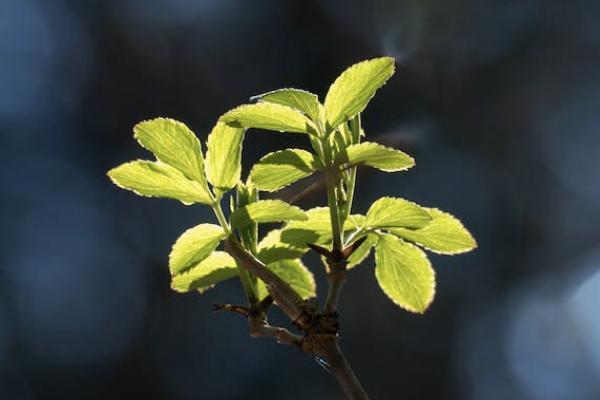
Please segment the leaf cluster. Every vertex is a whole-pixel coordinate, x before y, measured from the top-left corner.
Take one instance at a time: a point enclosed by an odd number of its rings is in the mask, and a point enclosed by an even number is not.
[[[184,232],[174,243],[169,259],[172,289],[182,292],[194,290],[202,292],[225,279],[240,277],[249,302],[260,302],[269,294],[265,283],[243,270],[230,255],[218,248],[223,240],[233,235],[244,247],[305,299],[316,296],[315,280],[311,271],[304,265],[302,258],[313,244],[335,253],[355,244],[343,267],[349,269],[361,264],[374,249],[375,256],[375,276],[384,293],[396,304],[411,312],[423,313],[432,301],[435,291],[435,273],[424,250],[442,254],[457,254],[469,251],[476,247],[476,241],[458,219],[446,212],[422,206],[398,197],[384,197],[374,202],[364,214],[351,213],[358,166],[364,166],[387,172],[406,171],[415,165],[414,159],[404,152],[372,141],[366,141],[360,115],[376,92],[394,73],[394,60],[388,56],[361,62],[350,67],[335,80],[322,103],[317,95],[303,90],[288,88],[265,93],[251,98],[252,103],[239,106],[221,116],[207,138],[205,153],[199,139],[185,124],[168,118],[159,118],[139,123],[134,128],[134,138],[155,156],[155,160],[136,160],[110,170],[108,175],[116,185],[144,196],[176,199],[187,205],[200,204],[212,207],[219,224],[201,223]],[[252,167],[246,179],[242,180],[241,165],[242,145],[246,134],[257,129],[306,135],[311,149],[286,149],[266,154]],[[305,210],[277,199],[261,199],[263,192],[275,192],[314,174],[322,174],[328,186],[328,206]],[[260,238],[258,224],[280,224]],[[228,195],[230,207],[228,219],[220,205]]]

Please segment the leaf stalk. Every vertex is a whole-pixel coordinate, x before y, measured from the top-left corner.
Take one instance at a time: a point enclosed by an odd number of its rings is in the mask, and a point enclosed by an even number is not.
[[[254,280],[247,270],[237,267],[240,275],[240,279],[248,304],[253,305],[259,302],[256,285]],[[232,234],[231,228],[224,214],[220,201],[215,201],[212,207],[215,215],[219,223],[228,236],[231,236]]]

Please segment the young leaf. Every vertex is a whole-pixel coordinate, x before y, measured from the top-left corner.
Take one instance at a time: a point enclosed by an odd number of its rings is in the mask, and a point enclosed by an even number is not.
[[[432,218],[426,210],[415,203],[399,198],[383,197],[374,202],[368,210],[364,224],[366,228],[372,229],[390,227],[422,228],[428,224]]]
[[[420,229],[414,230],[402,228],[391,228],[386,230],[402,238],[418,244],[430,251],[441,254],[458,254],[470,251],[477,247],[476,241],[459,220],[450,214],[435,208],[425,208],[433,219],[429,224]]]
[[[366,218],[364,215],[358,214],[350,214],[344,224],[344,230],[347,231],[351,231],[358,228],[362,228],[365,224]]]
[[[363,143],[351,145],[337,155],[335,163],[340,166],[346,164],[350,166],[354,166],[363,164],[386,172],[393,172],[406,170],[415,165],[414,159],[402,151],[387,147],[377,143],[371,142],[363,142]]]
[[[342,73],[335,81],[330,88],[327,94],[324,104],[327,116],[328,126],[328,131],[335,129],[338,125],[354,116],[358,113],[363,111],[375,93],[394,73],[394,59],[390,57],[383,57],[360,62],[353,65]]]
[[[141,146],[155,154],[157,159],[178,169],[182,172],[189,178],[197,181],[206,186],[206,180],[204,170],[204,163],[202,155],[201,145],[195,134],[184,124],[178,121],[167,118],[155,118],[157,119],[148,120],[141,122],[134,126],[134,138],[139,142]]]
[[[176,275],[189,268],[194,264],[206,259],[215,249],[218,245],[220,241],[224,239],[226,235],[223,229],[217,225],[204,223],[189,229],[182,234],[173,245],[169,258],[169,268],[172,275]]]
[[[209,135],[207,142],[206,167],[206,174],[209,181],[212,185],[224,192],[234,187],[240,179],[241,173],[241,161],[242,143],[244,136],[244,130],[240,128],[235,128],[221,122],[217,123]]]
[[[283,260],[268,264],[267,267],[287,283],[304,299],[316,296],[316,286],[313,274],[308,269],[300,260],[296,259],[297,260]],[[267,296],[268,292],[264,283],[260,279],[257,286],[259,298],[263,298]]]
[[[282,229],[280,237],[282,242],[290,244],[299,247],[306,247],[306,243],[321,244],[326,244],[332,241],[331,217],[330,212],[328,207],[318,207],[305,211],[308,219],[304,221],[293,221],[289,223]],[[349,216],[344,225],[344,231],[352,231],[363,225],[364,216],[358,214],[354,214]]]
[[[289,88],[276,90],[252,97],[251,100],[256,100],[260,102],[266,102],[278,104],[294,108],[302,112],[308,116],[314,121],[318,121],[319,117],[319,103],[318,96],[314,94],[304,90]]]
[[[263,102],[261,103],[243,105],[229,111],[220,118],[220,121],[224,122],[231,126],[241,128],[256,128],[283,132],[304,133],[315,133],[314,124],[303,114],[295,109],[290,107],[272,103]]]
[[[305,211],[308,218],[306,221],[294,221],[289,223],[282,229],[281,236],[281,240],[286,243],[292,244],[296,246],[305,247],[307,243],[324,244],[332,240],[331,222],[329,208],[327,207],[318,207]]]
[[[308,176],[322,166],[312,153],[304,150],[296,149],[289,149],[270,153],[261,158],[257,164],[255,164],[250,173],[250,179],[258,189],[272,192],[280,189]]]
[[[348,259],[347,269],[350,269],[358,265],[364,261],[369,255],[371,250],[378,242],[378,236],[375,234],[368,234],[364,242],[352,253]]]
[[[211,204],[211,196],[207,188],[198,182],[190,180],[181,172],[177,169],[167,164],[156,162],[142,160],[138,160],[123,164],[109,171],[108,175],[115,185],[127,190],[130,190],[141,196],[154,197],[164,197],[179,200],[185,204],[199,203],[204,204]]]
[[[375,273],[377,281],[384,292],[394,303],[411,312],[422,313],[426,310],[432,301],[435,293],[435,273],[425,253],[417,247],[389,234],[382,234],[375,251],[376,264]]]
[[[171,288],[176,291],[181,292],[188,292],[196,289],[203,292],[218,283],[238,275],[238,269],[234,260],[229,254],[221,251],[215,251],[205,259],[194,265],[189,269],[184,272],[174,276],[171,281]]]
[[[302,257],[308,250],[306,247],[299,247],[288,243],[284,243],[281,239],[281,229],[273,229],[258,243],[257,250],[257,258],[266,264],[286,259],[294,259]]]
[[[308,219],[306,213],[298,207],[289,204],[280,200],[260,200],[238,208],[231,214],[230,221],[233,227],[243,228],[249,225],[253,222],[258,223],[265,223],[286,221],[293,220],[298,220],[300,221]]]

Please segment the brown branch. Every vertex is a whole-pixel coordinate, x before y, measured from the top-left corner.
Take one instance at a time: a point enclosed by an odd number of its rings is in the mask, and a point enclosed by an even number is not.
[[[332,373],[349,400],[368,400],[368,396],[344,356],[339,347],[337,304],[341,287],[344,281],[347,259],[353,250],[332,252],[327,258],[329,267],[328,276],[330,287],[327,302],[324,313],[319,313],[306,302],[284,281],[271,271],[259,260],[243,248],[233,236],[225,240],[225,249],[236,261],[240,267],[255,275],[264,282],[272,299],[268,299],[249,309],[247,316],[251,337],[274,337],[278,343],[299,347],[303,352],[321,357],[327,362]],[[266,310],[273,300],[299,329],[305,332],[303,336],[295,334],[284,328],[269,325],[266,316]],[[220,308],[244,314],[244,310],[232,306]]]
[[[327,362],[332,373],[336,378],[340,386],[348,398],[350,400],[370,400],[367,394],[339,347],[337,337],[333,337],[328,340],[325,340],[322,347],[319,355]]]
[[[315,323],[305,337],[302,350],[311,352],[325,360],[331,373],[335,376],[340,386],[349,400],[369,400],[368,396],[357,377],[352,370],[350,365],[344,356],[339,346],[339,326],[337,308],[342,287],[345,281],[346,268],[348,263],[348,259],[364,241],[366,236],[341,249],[334,249],[330,251],[318,245],[308,245],[312,250],[325,257],[327,264],[327,277],[329,285],[324,312],[312,319]]]
[[[326,313],[336,313],[341,292],[341,290],[346,278],[346,274],[348,259],[360,246],[365,241],[367,237],[365,236],[344,247],[340,252],[331,251],[331,252],[319,246],[313,245],[309,247],[315,251],[325,256],[328,268],[327,273],[327,278],[329,285],[324,311]]]
[[[255,337],[272,337],[276,339],[277,343],[282,344],[300,347],[302,342],[302,337],[291,332],[285,328],[272,326],[267,322],[265,318],[259,317],[250,317],[248,320],[250,328],[250,336]]]
[[[269,295],[265,299],[255,306],[249,307],[232,304],[213,304],[213,311],[229,311],[243,316],[248,319],[250,335],[252,337],[272,337],[276,339],[278,343],[295,346],[301,348],[302,337],[291,332],[285,328],[272,326],[267,322],[266,311],[273,301]]]
[[[249,307],[233,304],[213,304],[213,311],[217,312],[220,311],[226,311],[236,313],[248,318],[250,311]]]
[[[309,322],[303,307],[304,301],[291,286],[266,267],[267,266],[243,248],[235,238],[229,237],[225,242],[225,249],[236,261],[238,265],[256,276],[264,282],[268,291],[272,298],[289,318],[301,327],[306,326]]]
[[[326,274],[329,286],[324,309],[325,314],[335,314],[337,311],[337,306],[343,284],[345,281],[345,275],[347,262],[347,258],[354,250],[349,246],[341,251],[329,250],[316,244],[307,243],[307,246],[318,254],[325,258],[327,265],[327,269]]]

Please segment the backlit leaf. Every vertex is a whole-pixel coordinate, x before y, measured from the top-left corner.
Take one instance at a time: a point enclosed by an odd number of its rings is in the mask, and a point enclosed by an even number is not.
[[[157,159],[178,169],[182,172],[189,178],[197,181],[206,186],[206,179],[204,171],[204,164],[200,142],[194,133],[184,124],[178,121],[168,118],[157,118],[150,120],[142,121],[133,128],[134,134],[134,138],[139,142],[141,146],[150,151],[157,157]]]
[[[313,274],[308,269],[300,260],[296,259],[294,260],[284,260],[268,264],[267,267],[287,283],[304,299],[316,296],[316,286]],[[259,297],[261,299],[267,296],[268,292],[263,281],[259,280],[257,285]]]
[[[298,149],[287,149],[285,150],[270,153],[261,158],[258,163],[255,164],[250,173],[250,179],[258,189],[265,191],[276,191],[297,181],[310,175],[320,167],[320,164],[313,154],[307,151]]]
[[[399,198],[383,197],[374,202],[369,209],[366,216],[365,227],[370,228],[398,227],[421,228],[427,225],[432,219],[428,212],[423,208],[412,202]]]
[[[332,237],[330,213],[328,207],[318,207],[305,211],[308,218],[306,221],[294,221],[289,223],[282,229],[281,238],[283,242],[292,244],[298,246],[304,246],[308,243],[323,244],[331,241]]]
[[[425,208],[433,219],[429,224],[420,229],[414,230],[402,228],[393,228],[387,229],[392,233],[402,238],[418,244],[430,251],[442,254],[458,254],[467,252],[477,247],[477,244],[474,238],[458,219],[450,214],[435,208]]]
[[[414,159],[402,151],[387,147],[377,143],[371,142],[365,142],[357,144],[351,145],[336,156],[336,164],[342,166],[350,166],[365,165],[387,172],[391,172],[407,170],[415,164]]]
[[[276,90],[252,97],[251,100],[255,100],[265,102],[274,103],[294,108],[304,113],[314,121],[319,120],[319,103],[318,96],[314,94],[304,90],[289,88]]]
[[[358,265],[364,261],[369,255],[371,250],[378,242],[378,235],[374,234],[368,234],[365,240],[351,255],[348,259],[348,263],[347,268],[350,269]]]
[[[220,282],[238,275],[238,269],[234,260],[229,254],[221,251],[215,251],[207,257],[185,271],[172,277],[171,284],[172,289],[179,292],[186,292],[194,290],[198,290],[202,292],[210,288]]]
[[[390,234],[382,234],[375,251],[376,257],[376,264],[375,273],[377,281],[384,292],[394,303],[411,312],[423,313],[432,302],[435,292],[435,273],[425,253],[417,247]]]
[[[226,191],[234,187],[240,179],[241,173],[241,160],[242,144],[244,136],[244,130],[240,128],[235,128],[221,122],[217,123],[209,135],[207,142],[206,167],[206,173],[209,183],[223,191]]]
[[[213,252],[220,242],[226,235],[223,229],[217,225],[204,223],[187,230],[179,237],[173,246],[169,258],[169,268],[172,275],[176,275],[208,257]]]
[[[351,231],[358,228],[362,228],[365,224],[366,218],[364,215],[358,214],[350,214],[344,224],[344,230],[347,231]]]
[[[130,190],[141,196],[170,198],[179,200],[185,204],[199,203],[204,204],[211,204],[211,196],[207,188],[200,183],[189,179],[179,170],[167,164],[156,162],[142,160],[138,160],[123,164],[109,171],[108,175],[115,184],[123,189]]]
[[[249,225],[253,222],[258,223],[266,223],[296,220],[307,220],[308,218],[305,212],[298,207],[293,206],[281,200],[259,200],[245,206],[238,208],[232,213],[230,218],[232,226],[239,228],[245,227]]]
[[[306,247],[300,247],[281,241],[281,229],[273,229],[258,243],[257,250],[257,258],[266,264],[286,259],[294,259],[302,257],[306,253],[307,249]]]
[[[220,118],[220,121],[224,122],[234,127],[243,128],[256,128],[283,132],[304,133],[315,133],[314,124],[303,114],[296,109],[278,104],[265,102],[243,105],[229,111]]]
[[[293,221],[287,224],[281,231],[281,238],[282,242],[292,244],[299,247],[305,247],[307,243],[322,244],[326,244],[332,241],[332,233],[330,212],[328,207],[317,207],[306,211],[308,219],[304,221]],[[358,214],[354,214],[349,216],[344,225],[344,231],[351,232],[363,225],[364,216]]]
[[[375,93],[394,73],[395,68],[394,63],[394,59],[390,57],[383,57],[360,62],[353,65],[347,69],[337,78],[328,91],[324,104],[327,116],[328,126],[328,131],[335,129],[338,125],[354,116],[358,113],[363,111]]]

